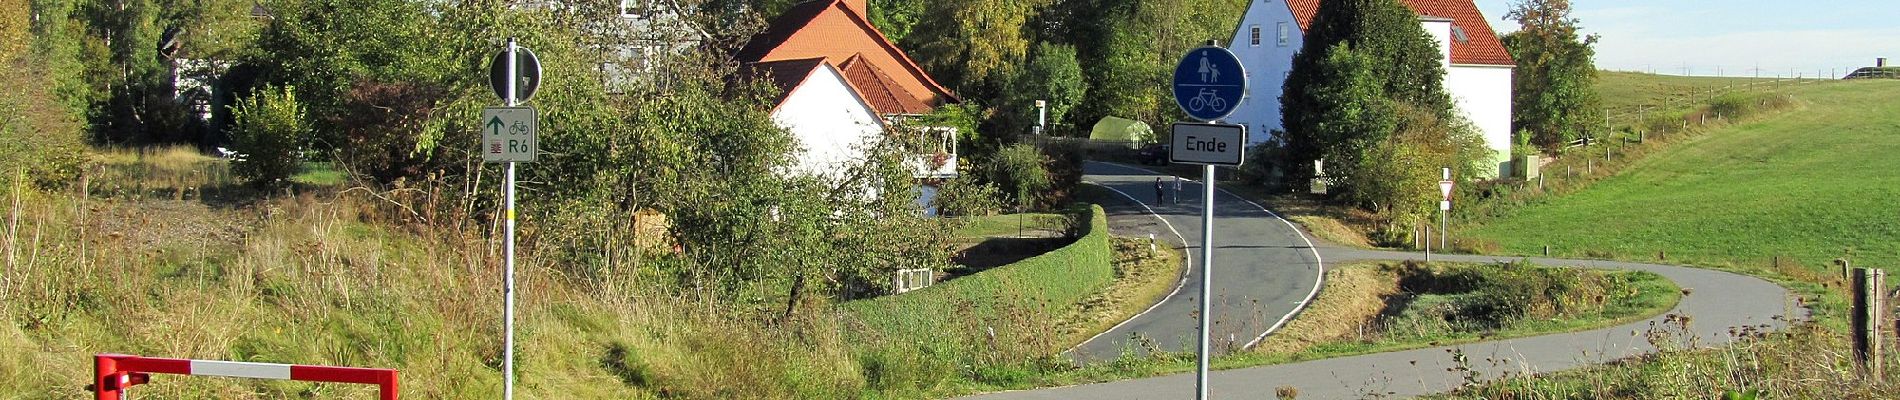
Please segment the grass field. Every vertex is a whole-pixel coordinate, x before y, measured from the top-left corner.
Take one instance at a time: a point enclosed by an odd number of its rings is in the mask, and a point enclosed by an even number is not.
[[[1769,91],[1818,81],[1763,78],[1680,76],[1614,71],[1599,71],[1597,90],[1604,108],[1612,119],[1612,123],[1620,125],[1638,122],[1646,111],[1652,114],[1671,111],[1680,112],[1710,100],[1712,95],[1735,91]]]
[[[1789,87],[1797,109],[1713,130],[1660,150],[1593,185],[1565,195],[1550,197],[1466,230],[1466,234],[1499,244],[1506,253],[1529,254],[1548,244],[1556,255],[1683,262],[1747,273],[1774,280],[1796,291],[1813,312],[1814,323],[1802,323],[1782,332],[1739,332],[1740,342],[1714,350],[1679,342],[1687,327],[1659,326],[1644,336],[1662,352],[1616,363],[1537,377],[1519,377],[1466,389],[1445,398],[1579,399],[1718,398],[1726,392],[1759,392],[1763,398],[1895,398],[1900,395],[1900,365],[1890,361],[1884,383],[1856,373],[1847,345],[1845,290],[1830,261],[1845,256],[1858,266],[1894,269],[1900,261],[1900,217],[1896,217],[1895,197],[1900,194],[1900,158],[1891,155],[1900,148],[1900,103],[1893,101],[1900,82],[1869,80]]]
[[[1774,257],[1813,266],[1825,265],[1837,257],[1849,256],[1859,265],[1894,267],[1900,258],[1900,218],[1894,214],[1900,193],[1900,136],[1900,102],[1893,101],[1900,81],[1860,81],[1792,88],[1801,109],[1775,117],[1739,125],[1660,151],[1583,191],[1524,207],[1518,213],[1461,230],[1464,234],[1496,242],[1507,254],[1539,254],[1547,244],[1557,256],[1604,258],[1666,259],[1708,263],[1764,263]]]

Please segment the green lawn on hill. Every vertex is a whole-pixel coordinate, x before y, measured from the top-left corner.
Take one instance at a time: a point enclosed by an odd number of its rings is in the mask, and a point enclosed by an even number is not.
[[[1535,254],[1548,244],[1556,256],[1630,258],[1654,257],[1665,250],[1670,260],[1719,263],[1766,263],[1772,256],[1790,257],[1809,266],[1823,265],[1850,249],[1857,266],[1900,267],[1900,100],[1900,81],[1859,81],[1789,88],[1800,104],[1795,110],[1730,127],[1659,152],[1586,190],[1525,207],[1514,215],[1460,230],[1466,235],[1495,242],[1510,254]]]

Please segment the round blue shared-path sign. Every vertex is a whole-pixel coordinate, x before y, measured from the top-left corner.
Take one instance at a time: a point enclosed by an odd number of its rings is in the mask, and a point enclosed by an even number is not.
[[[1177,66],[1173,78],[1173,92],[1178,105],[1192,118],[1202,121],[1216,121],[1231,115],[1239,106],[1247,91],[1247,78],[1245,70],[1235,54],[1225,48],[1214,46],[1205,46],[1190,51]]]

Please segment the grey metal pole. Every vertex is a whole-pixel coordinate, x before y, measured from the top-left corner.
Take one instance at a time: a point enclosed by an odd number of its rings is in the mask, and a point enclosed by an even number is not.
[[[512,399],[514,378],[514,310],[515,288],[515,242],[516,212],[515,208],[516,162],[509,161],[507,165],[504,187],[505,202],[504,206],[505,240],[504,254],[505,262],[504,297],[504,399]],[[518,47],[515,38],[510,38],[507,45],[507,64],[506,107],[517,107],[518,63],[517,51]]]
[[[1199,350],[1197,368],[1197,399],[1204,400],[1209,398],[1209,382],[1210,328],[1213,315],[1211,311],[1211,299],[1213,295],[1211,285],[1211,277],[1213,270],[1213,239],[1215,180],[1215,166],[1206,164],[1203,168],[1204,189],[1203,194],[1202,264],[1203,268],[1201,287],[1199,330]]]

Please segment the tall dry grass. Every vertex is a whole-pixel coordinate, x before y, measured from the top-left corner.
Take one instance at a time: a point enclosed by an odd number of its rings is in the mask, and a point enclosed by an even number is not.
[[[0,285],[0,373],[0,393],[23,398],[84,398],[94,353],[124,353],[150,356],[390,368],[401,370],[405,399],[482,398],[500,395],[501,303],[498,244],[481,225],[424,224],[405,211],[425,205],[391,206],[389,201],[431,201],[358,189],[233,203],[127,193],[86,197],[18,190],[3,206]],[[824,312],[799,321],[767,324],[732,306],[691,301],[624,275],[625,285],[593,285],[565,274],[529,246],[519,259],[519,391],[534,398],[853,398],[864,385],[845,339],[843,315]],[[261,380],[192,378],[161,375],[131,392],[150,398],[353,398],[370,395],[372,387]],[[139,174],[95,175],[110,187],[222,184],[227,177],[194,182],[192,169],[214,165],[182,151],[106,153],[106,164],[121,163]]]

